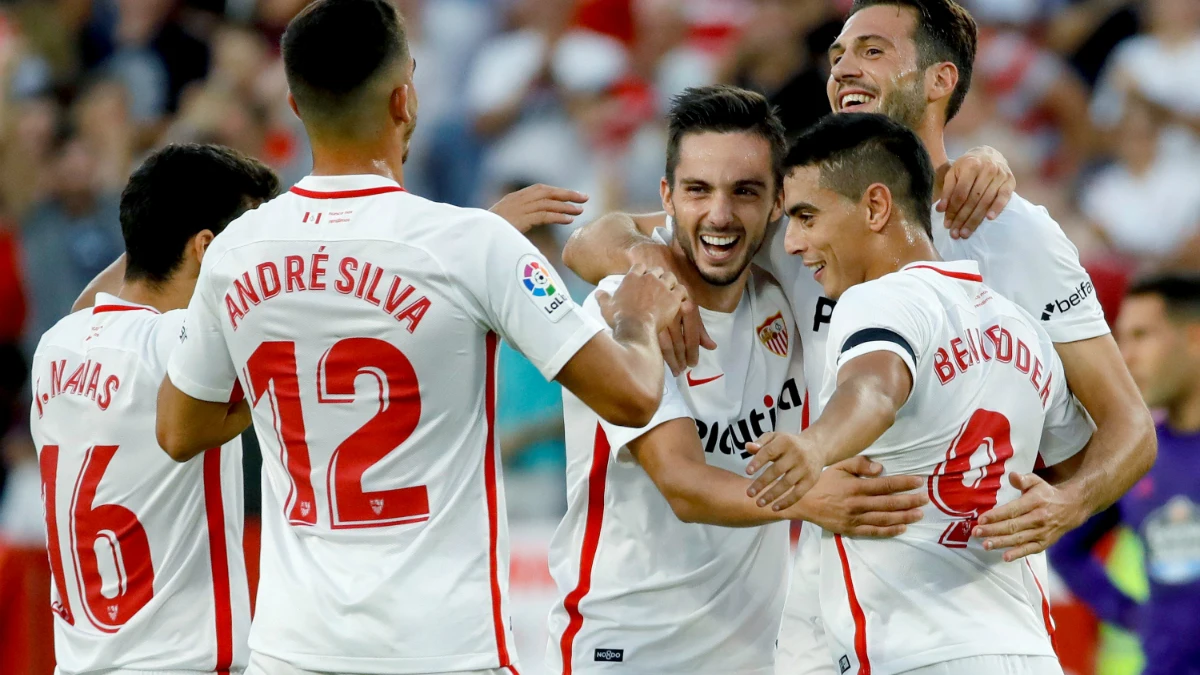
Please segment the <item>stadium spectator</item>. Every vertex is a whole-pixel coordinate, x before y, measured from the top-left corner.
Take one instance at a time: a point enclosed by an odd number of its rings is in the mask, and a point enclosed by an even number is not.
[[[41,334],[69,311],[75,299],[88,282],[120,254],[123,248],[118,212],[119,192],[103,190],[99,180],[96,155],[81,136],[68,134],[60,139],[54,155],[53,178],[55,182],[50,196],[34,208],[25,219],[22,234],[24,254],[23,266],[31,313],[25,344],[30,354]]]
[[[1159,109],[1138,99],[1129,99],[1115,137],[1117,161],[1099,171],[1082,189],[1081,208],[1112,253],[1125,259],[1134,266],[1148,267],[1163,266],[1200,268],[1200,189],[1200,158],[1193,154],[1175,153],[1164,148],[1163,115]]]
[[[1149,406],[1165,411],[1157,426],[1158,462],[1144,478],[1113,507],[1066,536],[1050,552],[1053,565],[1074,594],[1082,598],[1101,619],[1138,633],[1146,656],[1144,675],[1187,675],[1200,673],[1200,552],[1200,484],[1195,479],[1200,458],[1200,276],[1170,276],[1146,280],[1132,287],[1117,322],[1117,337],[1127,363]],[[1141,605],[1117,589],[1092,551],[1101,538],[1121,524],[1131,527],[1144,546],[1150,593],[1148,601]]]

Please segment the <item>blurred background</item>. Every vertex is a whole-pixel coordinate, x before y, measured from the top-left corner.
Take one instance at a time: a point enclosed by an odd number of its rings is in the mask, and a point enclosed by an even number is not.
[[[267,161],[288,186],[307,173],[310,159],[301,128],[289,110],[278,45],[283,28],[306,0],[0,0],[0,434],[0,673],[52,672],[40,487],[35,452],[27,435],[26,360],[41,333],[68,312],[80,289],[123,250],[117,211],[120,189],[133,168],[149,151],[175,141],[218,142]],[[791,134],[827,113],[825,50],[839,31],[847,0],[395,0],[408,19],[422,117],[406,172],[407,189],[426,197],[466,206],[488,206],[508,191],[542,181],[590,194],[581,224],[609,210],[658,210],[665,141],[662,115],[672,95],[689,86],[725,81],[763,92],[778,107]],[[1200,269],[1200,0],[967,0],[982,29],[974,86],[948,132],[951,157],[979,144],[993,145],[1007,157],[1024,197],[1047,207],[1079,249],[1111,321],[1116,320],[1128,280],[1151,271]],[[513,588],[519,646],[526,672],[538,673],[545,642],[545,613],[554,595],[545,564],[546,542],[564,508],[561,394],[521,357],[506,347],[501,356],[500,424],[513,537]],[[1072,673],[1136,674],[1143,664],[1137,636],[1096,620],[1060,579],[1053,588],[1062,655]],[[1118,526],[1088,540],[1085,551],[1133,602],[1145,601],[1148,585],[1139,531]],[[256,571],[259,457],[252,437],[247,439],[248,554]],[[1193,508],[1187,515],[1192,573],[1179,583],[1194,585],[1200,577],[1200,522]],[[537,245],[556,263],[570,227],[533,232]],[[572,293],[582,300],[587,285],[569,277]],[[1200,634],[1173,637],[1197,643]]]

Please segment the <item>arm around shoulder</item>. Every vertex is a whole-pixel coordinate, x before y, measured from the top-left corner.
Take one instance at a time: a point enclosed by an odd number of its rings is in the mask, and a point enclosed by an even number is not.
[[[624,274],[636,261],[637,249],[647,245],[665,249],[650,237],[655,228],[665,225],[666,213],[637,215],[615,212],[606,215],[576,230],[569,239],[562,253],[563,262],[579,276],[590,283],[595,284],[605,277],[615,274]]]

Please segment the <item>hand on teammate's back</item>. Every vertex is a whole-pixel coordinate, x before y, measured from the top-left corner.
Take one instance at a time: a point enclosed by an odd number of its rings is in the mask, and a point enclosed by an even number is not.
[[[858,456],[831,466],[821,474],[815,485],[793,506],[785,512],[789,517],[813,523],[834,534],[870,537],[892,537],[904,533],[907,525],[922,520],[921,508],[929,501],[925,493],[911,493],[923,486],[925,482],[921,477],[900,475],[881,477],[883,466],[863,456]]]
[[[755,455],[746,468],[747,475],[753,475],[763,470],[749,488],[747,494],[756,499],[759,507],[771,505],[772,510],[781,511],[798,502],[818,481],[826,464],[825,455],[802,434],[791,434],[776,432],[770,432],[763,435],[755,442],[746,444],[746,451]]]
[[[717,345],[706,332],[699,311],[698,305],[689,298],[684,301],[678,320],[669,325],[659,333],[659,343],[666,364],[676,378],[689,368],[698,364],[700,347],[710,350],[715,349]],[[631,253],[632,257],[648,267],[660,267],[667,270],[674,270],[675,258],[671,255],[669,247],[658,243],[639,245]]]
[[[984,539],[984,548],[988,550],[1008,549],[1003,556],[1008,563],[1047,549],[1069,531],[1082,524],[1089,514],[1081,511],[1078,503],[1062,491],[1035,474],[1021,474],[1013,472],[1009,476],[1010,483],[1022,492],[1021,497],[982,514],[972,533],[972,537]]]
[[[567,189],[541,184],[535,184],[506,195],[488,210],[501,216],[523,234],[535,227],[554,224],[571,224],[575,217],[583,213],[582,203],[588,201],[588,196],[583,193]]]
[[[606,322],[615,329],[622,316],[648,315],[652,318],[656,332],[661,332],[668,325],[679,320],[680,307],[687,299],[687,289],[677,281],[674,274],[660,267],[648,268],[640,263],[632,267],[613,294],[601,290],[597,292],[596,297]]]
[[[936,206],[937,210],[946,214],[944,224],[953,239],[968,238],[986,219],[993,220],[1003,211],[1015,191],[1016,180],[1006,160],[1001,153],[987,145],[971,150],[952,163],[944,178],[943,188]]]

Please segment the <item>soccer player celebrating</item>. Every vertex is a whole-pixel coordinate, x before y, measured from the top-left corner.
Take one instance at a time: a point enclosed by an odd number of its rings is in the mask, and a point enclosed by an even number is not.
[[[126,250],[122,285],[116,295],[99,294],[96,305],[62,319],[42,337],[34,355],[31,430],[39,455],[52,577],[51,604],[55,617],[55,651],[59,673],[226,672],[246,667],[250,606],[242,544],[243,519],[240,432],[250,419],[244,402],[233,407],[228,426],[214,432],[212,448],[200,458],[179,465],[164,453],[155,439],[155,398],[170,356],[183,337],[184,308],[192,294],[206,249],[227,224],[248,208],[276,195],[279,182],[267,166],[218,146],[178,145],[157,152],[135,171],[121,197],[120,216]]]
[[[290,100],[312,142],[314,171],[289,192],[232,223],[208,250],[188,312],[185,340],[173,354],[158,397],[158,437],[167,451],[182,460],[210,446],[217,431],[232,424],[228,399],[236,384],[243,386],[264,455],[262,579],[251,633],[249,673],[513,673],[516,662],[507,616],[507,531],[494,428],[496,350],[501,336],[611,423],[634,426],[646,424],[660,404],[664,369],[656,335],[676,318],[686,294],[671,275],[635,266],[612,295],[601,298],[614,322],[611,337],[571,301],[555,271],[513,227],[494,214],[431,202],[403,191],[403,165],[418,114],[403,20],[389,0],[317,0],[290,22],[281,42]]]
[[[843,467],[822,474],[822,485],[787,511],[760,509],[746,494],[747,443],[772,430],[798,432],[805,413],[800,362],[790,357],[798,345],[796,323],[782,290],[774,279],[750,264],[770,224],[781,213],[782,161],[786,148],[782,126],[761,95],[725,85],[689,89],[676,98],[668,115],[669,142],[661,199],[676,223],[669,247],[718,348],[702,353],[699,364],[683,376],[666,376],[664,399],[651,422],[638,429],[608,424],[570,392],[564,398],[568,459],[568,511],[551,545],[550,561],[561,599],[551,612],[548,660],[553,673],[603,672],[619,661],[628,672],[679,675],[698,673],[772,673],[789,561],[788,519],[814,520],[835,531],[875,536],[897,534],[919,517],[924,495],[887,496],[889,492],[917,489],[923,482],[914,476],[860,480]],[[851,505],[844,521],[830,520],[825,507],[830,501]],[[612,291],[620,277],[602,280],[599,292]],[[583,308],[599,318],[602,308],[590,298]],[[867,460],[860,458],[854,471],[865,475]]]
[[[974,536],[983,537],[988,548],[1006,548],[1009,561],[1041,551],[1092,514],[1112,503],[1152,466],[1156,447],[1153,424],[1106,325],[1091,282],[1078,261],[1077,251],[1044,209],[1015,196],[1006,207],[988,200],[995,182],[958,177],[945,152],[944,129],[967,94],[975,53],[977,27],[969,14],[952,0],[858,0],[830,53],[832,70],[827,90],[833,112],[882,112],[917,132],[936,167],[935,194],[955,180],[955,192],[967,184],[980,199],[970,212],[973,223],[989,212],[996,216],[968,238],[956,237],[943,224],[943,214],[931,208],[934,245],[945,260],[975,260],[993,287],[1038,319],[1055,344],[1070,385],[1097,424],[1098,434],[1081,465],[1054,485],[1031,473],[1010,477],[1023,491],[1022,497],[981,516]],[[663,214],[635,217],[613,213],[575,232],[564,251],[564,260],[583,278],[594,282],[635,262],[672,266],[668,251],[648,236],[666,221]],[[800,324],[806,384],[810,389],[825,380],[825,342],[836,302],[825,296],[801,262],[786,254],[785,228],[777,224],[770,229],[759,262],[781,282]],[[815,645],[798,636],[810,634],[796,623],[815,625],[815,556],[804,554],[812,549],[814,528],[804,528],[781,637],[780,673],[816,672],[829,666],[808,661]],[[702,335],[697,315],[689,313],[670,333],[672,340],[664,355],[677,367],[695,364]],[[820,412],[816,401],[810,406],[813,419]],[[963,216],[952,222],[957,235]]]
[[[1020,490],[1003,479],[1007,473],[1029,474],[1040,456],[1048,464],[1059,464],[1077,454],[1091,437],[1092,423],[1071,395],[1052,341],[1033,317],[988,287],[975,261],[943,262],[933,244],[929,210],[935,171],[915,133],[882,115],[847,114],[826,118],[799,139],[786,160],[787,252],[800,257],[830,298],[837,301],[826,346],[827,373],[819,388],[823,414],[797,437],[768,434],[748,448],[756,453],[746,471],[766,468],[750,489],[776,508],[785,508],[832,463],[862,454],[884,465],[885,473],[921,476],[931,499],[924,519],[894,539],[875,540],[824,533],[821,537],[820,586],[821,611],[834,659],[842,672],[937,675],[1062,675],[1052,644],[1052,626],[1043,582],[1028,560],[1013,564],[972,535],[979,513],[1019,497]]]

